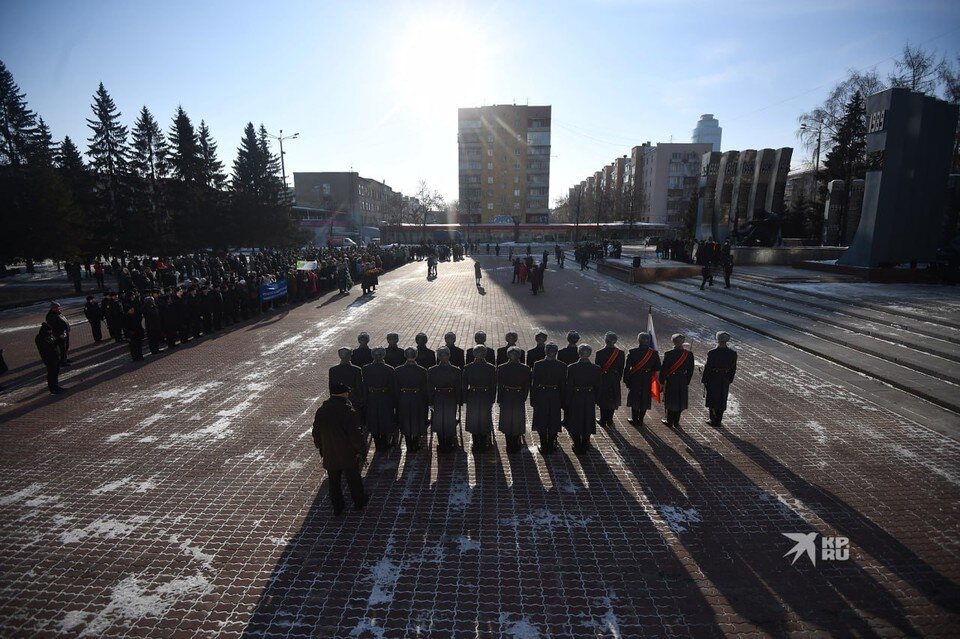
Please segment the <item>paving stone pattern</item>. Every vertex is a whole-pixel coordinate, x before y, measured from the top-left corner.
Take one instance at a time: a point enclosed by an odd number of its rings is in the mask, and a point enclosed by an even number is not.
[[[647,293],[576,269],[548,270],[545,294],[534,297],[527,286],[511,285],[507,259],[482,256],[484,290],[473,287],[473,261],[439,264],[439,280],[427,282],[425,262],[408,265],[381,278],[380,291],[368,298],[330,296],[278,311],[135,365],[117,344],[93,344],[84,324],[73,327],[73,370],[62,378],[70,393],[47,396],[32,341],[42,308],[0,314],[0,340],[12,370],[0,381],[11,390],[0,395],[0,617],[3,636],[220,637],[671,637],[737,635],[957,636],[960,621],[959,444],[768,351],[769,339],[734,329],[741,367],[723,430],[706,425],[699,381],[694,382],[682,432],[665,430],[656,407],[638,432],[619,410],[614,428],[599,431],[590,454],[575,457],[564,434],[560,453],[542,457],[531,434],[522,453],[507,456],[501,436],[498,450],[484,455],[391,452],[373,456],[364,474],[373,499],[365,511],[334,518],[328,504],[326,478],[308,432],[338,348],[366,329],[377,344],[392,329],[408,344],[423,329],[436,349],[445,330],[456,330],[462,347],[482,328],[496,347],[507,330],[517,330],[525,348],[538,328],[560,342],[569,328],[597,347],[606,329],[618,332],[626,348],[646,325]],[[782,532],[849,536],[852,555],[847,562],[784,558],[794,544]],[[700,361],[720,323],[696,326],[681,308],[655,308],[659,338],[684,330]]]

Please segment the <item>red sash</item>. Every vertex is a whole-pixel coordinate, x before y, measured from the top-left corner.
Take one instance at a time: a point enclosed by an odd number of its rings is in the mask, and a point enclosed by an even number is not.
[[[632,375],[640,371],[643,367],[649,360],[652,356],[653,352],[653,348],[648,348],[647,352],[642,359],[633,366],[630,370],[630,374]]]
[[[675,373],[683,364],[690,354],[690,351],[684,350],[682,355],[672,367],[667,374],[666,377],[669,377]]]
[[[612,366],[616,360],[618,355],[621,351],[615,347],[614,347],[611,355],[601,368],[601,373],[605,375]]]

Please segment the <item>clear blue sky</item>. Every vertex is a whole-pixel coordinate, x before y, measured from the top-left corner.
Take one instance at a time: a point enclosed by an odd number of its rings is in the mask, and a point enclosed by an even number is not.
[[[906,40],[954,56],[960,49],[960,3],[955,0],[760,0],[692,2],[681,0],[614,0],[535,2],[358,2],[276,1],[184,2],[5,0],[0,7],[0,56],[27,95],[31,107],[46,119],[58,140],[68,134],[85,150],[92,94],[102,80],[131,126],[141,105],[148,105],[166,129],[179,103],[196,123],[205,118],[219,144],[221,159],[230,167],[246,121],[265,124],[271,132],[300,133],[300,139],[286,144],[286,172],[353,169],[410,193],[422,177],[451,200],[457,197],[456,107],[512,102],[553,105],[551,201],[573,184],[641,142],[687,141],[700,113],[714,113],[723,127],[723,149],[795,146],[796,116],[818,102],[848,68],[876,67],[885,75]]]

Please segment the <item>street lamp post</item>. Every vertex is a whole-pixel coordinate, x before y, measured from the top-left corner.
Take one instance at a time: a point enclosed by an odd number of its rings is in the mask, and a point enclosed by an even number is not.
[[[285,175],[285,165],[283,145],[284,140],[298,139],[300,133],[295,133],[291,135],[284,136],[281,128],[279,135],[275,135],[267,133],[268,137],[276,140],[279,142],[280,150],[281,167],[283,186],[285,191],[287,187]]]

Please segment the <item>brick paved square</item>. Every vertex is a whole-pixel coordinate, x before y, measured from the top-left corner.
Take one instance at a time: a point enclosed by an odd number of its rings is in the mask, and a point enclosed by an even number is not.
[[[330,297],[275,312],[136,364],[121,345],[92,343],[86,324],[73,326],[73,368],[62,378],[70,393],[47,395],[32,340],[41,312],[31,309],[0,313],[0,339],[10,366],[0,398],[0,567],[0,617],[3,636],[304,637],[610,637],[756,635],[956,636],[960,623],[959,444],[902,413],[911,398],[878,382],[857,386],[833,363],[659,294],[572,269],[548,269],[543,296],[511,282],[507,260],[477,256],[484,268],[483,292],[474,287],[472,260],[440,264],[438,280],[427,281],[425,263],[414,263],[387,274],[373,297]],[[741,358],[724,429],[708,427],[697,380],[679,432],[659,425],[660,407],[648,413],[646,429],[634,429],[622,407],[612,428],[598,429],[594,451],[575,456],[564,433],[558,454],[543,456],[529,431],[522,453],[507,454],[501,434],[497,450],[484,454],[389,451],[372,457],[363,477],[374,498],[365,511],[334,518],[327,501],[326,476],[309,434],[313,413],[326,394],[327,370],[362,329],[378,344],[394,329],[405,346],[422,329],[435,349],[451,329],[464,347],[481,328],[498,347],[509,329],[520,333],[520,347],[530,348],[537,328],[559,341],[570,328],[598,348],[607,329],[619,333],[621,346],[632,347],[652,303],[660,340],[683,330],[701,362],[716,330],[730,329]],[[812,562],[783,556],[793,545],[783,532],[849,537],[850,560]],[[83,319],[74,303],[67,318]],[[942,321],[958,321],[951,306]]]

